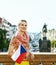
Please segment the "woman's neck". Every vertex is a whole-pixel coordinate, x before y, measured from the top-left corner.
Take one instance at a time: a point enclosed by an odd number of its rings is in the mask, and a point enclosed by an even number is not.
[[[21,31],[18,32],[23,35],[25,32]]]

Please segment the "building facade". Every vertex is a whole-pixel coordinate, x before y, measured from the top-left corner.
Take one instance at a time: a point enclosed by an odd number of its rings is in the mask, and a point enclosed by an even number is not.
[[[4,18],[0,18],[0,51],[3,51],[1,52],[9,50],[8,49],[9,44],[12,37],[15,33],[17,30],[17,26],[15,25],[13,25]]]

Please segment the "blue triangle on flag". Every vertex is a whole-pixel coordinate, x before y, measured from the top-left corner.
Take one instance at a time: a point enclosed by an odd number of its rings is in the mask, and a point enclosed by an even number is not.
[[[21,45],[20,53],[23,54],[21,53],[27,52],[25,48]]]

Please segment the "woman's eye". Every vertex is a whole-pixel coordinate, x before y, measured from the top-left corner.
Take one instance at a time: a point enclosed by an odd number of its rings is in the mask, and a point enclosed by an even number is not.
[[[21,26],[26,26],[28,25],[21,24]]]
[[[23,24],[20,25],[25,26]]]
[[[26,24],[25,26],[27,26]]]

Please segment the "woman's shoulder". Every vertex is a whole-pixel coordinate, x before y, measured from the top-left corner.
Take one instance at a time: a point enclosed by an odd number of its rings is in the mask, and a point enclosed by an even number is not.
[[[18,33],[19,34],[18,30],[15,34],[16,37]]]

